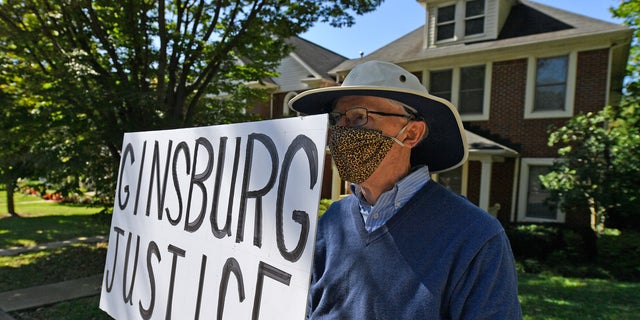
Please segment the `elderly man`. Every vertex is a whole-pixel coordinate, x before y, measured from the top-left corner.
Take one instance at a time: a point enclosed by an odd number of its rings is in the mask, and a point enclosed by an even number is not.
[[[518,319],[522,317],[517,295],[517,275],[509,242],[500,223],[478,207],[431,180],[429,174],[453,169],[467,160],[467,147],[463,128],[456,110],[448,101],[430,95],[415,76],[394,64],[377,61],[371,61],[359,65],[350,72],[341,86],[305,91],[290,101],[290,108],[303,114],[328,113],[331,130],[329,147],[340,176],[351,183],[352,194],[332,205],[319,221],[309,299],[308,319]]]

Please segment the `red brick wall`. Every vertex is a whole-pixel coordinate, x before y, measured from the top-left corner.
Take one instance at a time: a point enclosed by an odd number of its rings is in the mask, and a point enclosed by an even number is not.
[[[522,157],[557,157],[556,149],[547,146],[549,130],[553,127],[559,127],[565,124],[569,118],[539,119],[524,119],[527,64],[527,59],[514,60],[495,62],[493,66],[489,120],[465,122],[466,127],[470,129],[511,147],[519,151]],[[596,50],[578,53],[578,62],[574,114],[598,110],[604,107],[607,77],[608,53],[607,49]]]
[[[609,49],[592,50],[578,53],[577,81],[575,100],[576,114],[590,112],[599,111],[606,103],[606,93]]]

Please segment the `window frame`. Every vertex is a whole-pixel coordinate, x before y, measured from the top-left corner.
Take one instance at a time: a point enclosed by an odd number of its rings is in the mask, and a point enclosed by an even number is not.
[[[486,24],[486,18],[487,14],[486,13],[487,5],[485,0],[464,0],[464,17],[463,32],[464,38],[474,37],[485,34]],[[471,1],[483,1],[483,13],[478,15],[468,16],[466,14],[467,8],[467,4]],[[471,20],[475,20],[477,19],[482,19],[482,31],[478,33],[467,34],[466,29],[467,31],[467,22]]]
[[[434,33],[434,41],[437,43],[449,42],[457,40],[457,29],[459,24],[458,21],[458,9],[459,7],[457,2],[448,2],[437,6],[435,9],[436,13],[434,17],[435,32]],[[439,22],[438,19],[440,15],[440,10],[450,6],[454,6],[454,16],[452,20],[448,20],[445,22]],[[453,24],[453,33],[452,37],[443,39],[438,39],[438,31],[441,26],[448,26],[450,25]]]
[[[441,71],[452,70],[451,98],[450,102],[455,106],[458,111],[462,121],[484,121],[489,120],[491,93],[492,70],[493,62],[488,62],[483,64],[477,64],[463,65],[445,68],[432,69],[425,72],[428,78],[426,82],[430,92],[431,94],[431,73]],[[485,69],[482,108],[482,113],[472,114],[466,114],[460,113],[459,105],[461,89],[461,70],[465,68],[478,67],[483,65]]]
[[[480,38],[486,36],[487,24],[487,0],[476,0],[483,2],[484,9],[484,13],[480,15],[466,16],[467,1],[476,1],[474,0],[457,0],[455,1],[444,2],[435,6],[434,8],[435,12],[433,24],[434,28],[433,37],[433,44],[441,44],[458,41],[458,40]],[[466,27],[467,21],[479,19],[482,18],[482,32],[468,35],[466,33]],[[444,23],[438,22],[439,10],[450,6],[454,6],[454,19],[450,21],[449,20]],[[453,24],[453,36],[450,38],[438,39],[438,33],[440,26],[446,25],[450,25]]]
[[[529,187],[529,182],[530,168],[534,166],[551,166],[556,159],[554,158],[521,158],[520,170],[517,213],[518,211],[518,222],[525,222],[548,223],[564,223],[566,217],[565,213],[561,209],[559,204],[558,206],[555,219],[550,219],[531,217],[527,216],[527,211]]]
[[[525,102],[524,119],[563,118],[572,117],[574,112],[575,93],[576,87],[577,61],[577,51],[570,51],[572,52],[541,56],[531,56],[527,58],[527,81],[525,97]],[[537,64],[539,59],[546,59],[567,56],[567,75],[565,93],[564,110],[556,110],[534,111],[534,106],[536,89],[537,69]]]

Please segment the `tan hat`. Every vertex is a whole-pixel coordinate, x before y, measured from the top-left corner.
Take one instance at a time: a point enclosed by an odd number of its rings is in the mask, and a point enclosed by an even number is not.
[[[431,172],[435,173],[454,169],[466,161],[468,153],[468,148],[463,126],[456,108],[447,100],[431,95],[415,76],[404,69],[394,64],[381,61],[368,61],[357,66],[351,70],[341,86],[314,89],[303,92],[293,98],[288,104],[291,109],[302,114],[317,114],[330,112],[337,99],[346,96],[373,96],[387,98],[401,102],[423,117],[427,124],[429,134],[423,141],[412,149],[411,156],[411,165],[417,165],[426,164]]]

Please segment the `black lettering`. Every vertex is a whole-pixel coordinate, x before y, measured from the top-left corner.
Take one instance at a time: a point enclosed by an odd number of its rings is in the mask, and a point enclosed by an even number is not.
[[[199,319],[203,289],[204,280],[206,268],[207,260],[207,256],[203,254],[202,256],[199,283],[197,300],[196,307],[196,313],[194,319]]]
[[[178,202],[178,214],[176,218],[172,219],[168,208],[165,209],[167,217],[170,223],[175,226],[180,222],[182,215],[182,209],[183,207],[181,193],[179,185],[179,180],[177,170],[177,160],[181,150],[184,154],[186,167],[186,175],[190,174],[190,155],[189,148],[186,142],[180,142],[177,146],[173,158],[172,173],[174,185]]]
[[[239,164],[239,159],[241,138],[236,136],[236,144],[233,169],[232,174],[232,178],[230,182],[230,192],[227,211],[226,221],[224,226],[221,230],[218,226],[217,217],[220,190],[224,169],[226,149],[227,137],[220,137],[220,145],[218,155],[218,166],[216,171],[215,190],[213,195],[211,212],[210,217],[212,232],[215,237],[219,239],[223,238],[226,236],[231,236],[231,225],[233,204],[235,185],[237,177],[237,172]]]
[[[164,180],[162,183],[162,187],[160,187],[161,176],[160,175],[160,161],[159,142],[155,140],[152,162],[149,190],[147,201],[146,216],[150,215],[150,210],[152,193],[152,189],[154,185],[154,181],[157,180],[156,191],[158,220],[162,220],[162,210],[164,206],[168,176],[168,172],[170,164],[171,149],[173,141],[169,140],[167,151],[167,156],[164,174]]]
[[[136,196],[133,214],[137,215],[139,199],[141,187],[141,182],[143,175],[144,165],[145,161],[146,149],[147,142],[145,141],[144,140],[142,154],[142,158],[140,162],[139,176],[138,177],[136,192]]]
[[[222,319],[223,317],[224,308],[229,278],[231,273],[234,274],[238,283],[238,287],[239,301],[243,302],[245,298],[244,286],[242,273],[238,261],[232,257],[228,258],[224,266],[219,290],[218,300],[217,319]]]
[[[107,279],[109,278],[109,270],[107,269],[105,274],[106,290],[107,292],[111,292],[113,285],[114,280],[116,271],[119,243],[119,239],[121,235],[124,235],[124,230],[118,227],[114,227],[114,231],[118,234],[116,236],[116,241],[114,257],[113,268],[110,283]]]
[[[263,288],[264,280],[265,276],[275,280],[288,286],[290,285],[291,274],[285,272],[275,267],[261,261],[260,260],[259,266],[256,285],[256,290],[254,299],[254,303],[252,313],[252,319],[255,320],[259,319],[261,300]]]
[[[206,212],[207,194],[206,189],[203,182],[209,177],[212,171],[213,167],[212,161],[214,154],[213,148],[210,142],[205,138],[201,137],[196,140],[196,144],[194,151],[193,167],[194,171],[191,180],[185,218],[185,225],[184,230],[190,232],[194,232],[198,230],[202,223]],[[194,185],[198,186],[202,193],[202,200],[200,212],[196,219],[192,223],[189,219],[191,208]],[[207,165],[205,169],[202,173],[196,174],[195,172],[198,159],[199,146],[203,146],[206,150],[208,155],[207,158]]]
[[[243,241],[244,229],[244,221],[246,214],[246,204],[248,198],[255,198],[256,202],[254,233],[254,239],[253,244],[258,247],[261,247],[262,237],[262,197],[269,192],[275,183],[278,167],[278,158],[276,146],[271,138],[264,134],[254,133],[249,135],[247,143],[245,165],[243,183],[242,187],[238,221],[238,228],[235,242],[239,243]],[[266,148],[269,153],[271,160],[271,175],[269,180],[265,186],[261,189],[248,191],[253,157],[253,150],[254,140],[260,141]]]
[[[120,167],[119,179],[118,186],[119,184],[118,195],[118,203],[120,210],[124,210],[127,206],[130,194],[130,185],[122,186],[122,182],[125,165],[125,161],[130,157],[130,166],[135,162],[135,156],[134,152],[133,147],[130,142],[125,146],[125,150],[121,160]],[[122,190],[123,188],[126,195],[124,202],[122,200]]]
[[[283,162],[279,182],[276,206],[276,235],[278,248],[282,256],[288,261],[295,262],[300,258],[306,245],[310,227],[309,215],[305,211],[293,210],[292,219],[296,222],[300,224],[302,229],[300,235],[297,245],[292,251],[288,251],[285,245],[284,236],[283,206],[284,202],[286,188],[286,184],[291,163],[296,153],[300,150],[304,150],[308,160],[310,176],[310,190],[314,187],[317,182],[318,176],[318,151],[313,141],[304,135],[299,135],[293,140],[286,153]]]
[[[177,264],[177,260],[178,256],[185,257],[186,251],[178,247],[169,244],[168,249],[169,252],[173,253],[173,257],[172,264],[170,282],[168,296],[166,314],[166,319],[171,319],[172,304],[175,281],[175,277]]]
[[[153,313],[155,302],[156,287],[155,284],[155,278],[151,261],[152,255],[154,255],[159,263],[161,258],[158,246],[153,240],[149,244],[147,254],[147,269],[149,274],[150,290],[150,300],[148,309],[145,309],[142,305],[142,301],[139,301],[139,310],[140,314],[143,319],[150,319]]]
[[[140,236],[136,236],[137,240],[136,245],[136,249],[134,258],[134,262],[131,279],[131,284],[127,293],[127,281],[128,267],[130,258],[130,254],[132,234],[130,231],[127,242],[127,247],[125,257],[125,262],[123,274],[123,296],[124,302],[133,305],[132,299],[132,295],[133,289],[135,285],[136,276],[138,261],[140,240]]]

